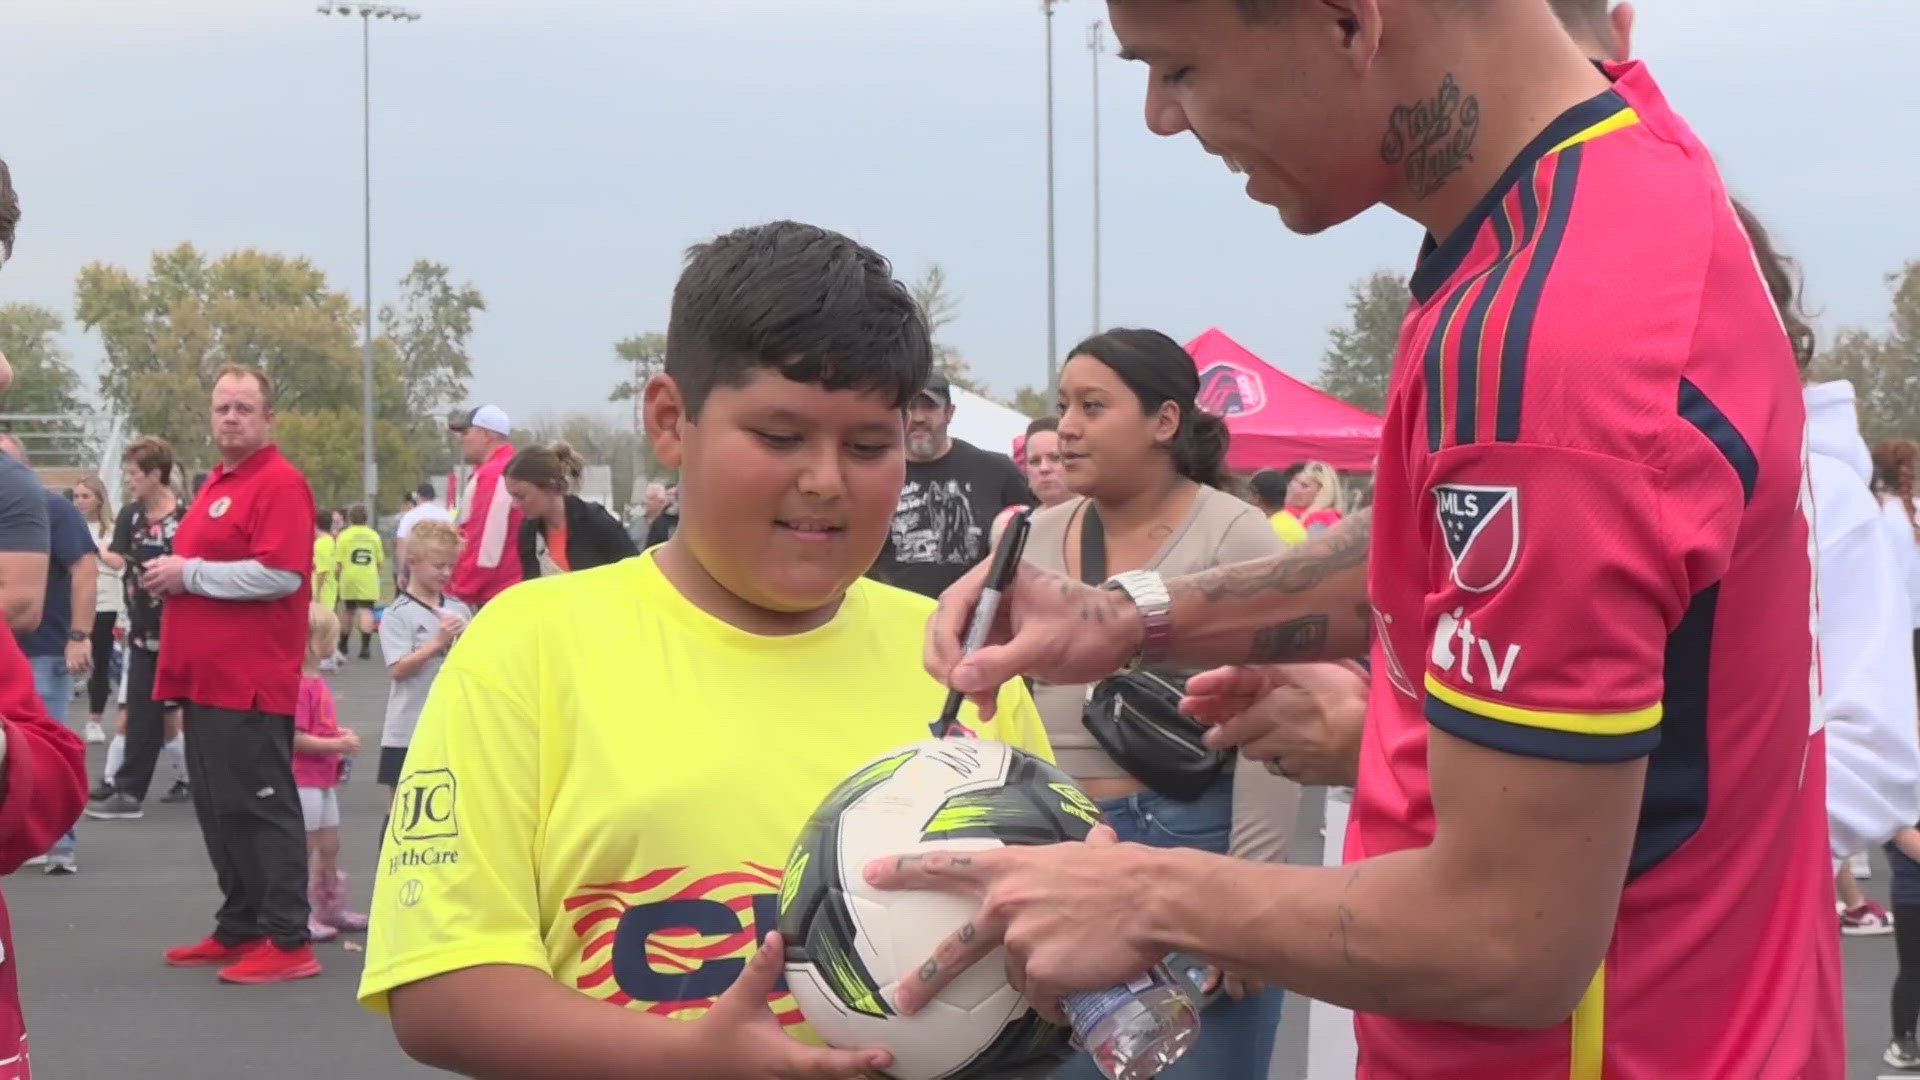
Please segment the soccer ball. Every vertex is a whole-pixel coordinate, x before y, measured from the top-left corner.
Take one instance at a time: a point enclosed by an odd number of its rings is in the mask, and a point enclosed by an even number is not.
[[[952,738],[914,743],[870,761],[829,793],[811,817],[788,859],[779,900],[779,928],[786,944],[786,981],[810,1025],[828,1044],[848,1048],[885,1048],[894,1055],[893,1080],[953,1080],[989,1076],[1022,1064],[1065,1056],[1071,1033],[1040,1018],[1006,980],[1003,957],[997,950],[954,981],[915,1016],[899,1016],[890,1002],[899,977],[930,958],[938,944],[975,914],[976,900],[932,892],[883,892],[866,885],[862,870],[872,858],[919,851],[967,851],[1084,839],[1100,818],[1096,805],[1059,769],[1034,755],[997,742]]]

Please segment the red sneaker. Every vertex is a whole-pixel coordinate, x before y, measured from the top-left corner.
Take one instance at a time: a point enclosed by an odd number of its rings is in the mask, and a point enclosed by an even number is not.
[[[192,945],[169,948],[163,954],[165,962],[170,966],[183,967],[195,967],[229,963],[246,955],[261,939],[254,939],[231,945],[223,943],[213,936],[208,937]]]
[[[320,974],[322,967],[308,942],[290,949],[263,942],[260,946],[219,970],[218,977],[223,982],[248,985],[274,983],[310,977]]]

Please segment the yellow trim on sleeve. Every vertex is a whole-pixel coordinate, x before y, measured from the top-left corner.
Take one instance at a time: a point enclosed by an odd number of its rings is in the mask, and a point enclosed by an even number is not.
[[[1570,1080],[1602,1080],[1604,1059],[1605,966],[1603,961],[1576,1007],[1572,1017],[1571,1034]]]
[[[1553,148],[1549,153],[1557,153],[1575,145],[1586,142],[1639,123],[1640,119],[1635,109],[1628,107],[1570,137]]]
[[[1662,716],[1662,705],[1658,702],[1643,708],[1626,712],[1602,713],[1571,713],[1527,709],[1470,696],[1452,688],[1428,673],[1425,678],[1425,690],[1447,705],[1485,718],[1528,727],[1591,736],[1623,736],[1650,730],[1658,725]]]

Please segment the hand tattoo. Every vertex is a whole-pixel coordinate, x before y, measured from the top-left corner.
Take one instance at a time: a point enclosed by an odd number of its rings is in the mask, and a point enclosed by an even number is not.
[[[1425,199],[1436,192],[1471,159],[1480,124],[1480,105],[1476,95],[1463,93],[1452,73],[1448,73],[1433,98],[1393,108],[1381,148],[1381,158],[1385,163],[1401,165],[1409,188],[1416,199]]]
[[[1327,641],[1329,621],[1327,616],[1307,616],[1271,626],[1256,632],[1248,658],[1248,663],[1264,663],[1311,659],[1322,655]]]
[[[974,924],[970,922],[963,925],[957,933],[957,940],[963,945],[970,945],[976,940],[978,932]]]
[[[940,967],[936,960],[928,959],[918,970],[918,977],[922,982],[931,982],[938,974]]]

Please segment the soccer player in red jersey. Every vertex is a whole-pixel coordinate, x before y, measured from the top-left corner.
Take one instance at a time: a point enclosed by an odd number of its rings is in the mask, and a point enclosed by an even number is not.
[[[1132,660],[1241,664],[1371,653],[1373,683],[1345,867],[1273,867],[1103,843],[887,861],[869,869],[879,884],[979,894],[983,910],[899,994],[908,1007],[1003,942],[1016,980],[1044,1006],[1066,991],[1112,985],[1176,950],[1358,1010],[1362,1077],[1840,1078],[1835,971],[1800,391],[1793,353],[1712,160],[1641,64],[1592,65],[1539,0],[1121,0],[1109,8],[1126,53],[1150,65],[1147,122],[1159,134],[1193,133],[1297,232],[1319,232],[1381,202],[1427,227],[1396,359],[1373,510],[1273,559],[1166,583],[1140,576],[1094,590],[1026,569],[1015,582],[996,643],[960,663],[958,635],[982,581],[977,571],[950,591],[929,633],[929,669],[973,695],[1021,672],[1053,682],[1087,681]],[[1195,678],[1194,706],[1218,711],[1265,692],[1258,669]]]

